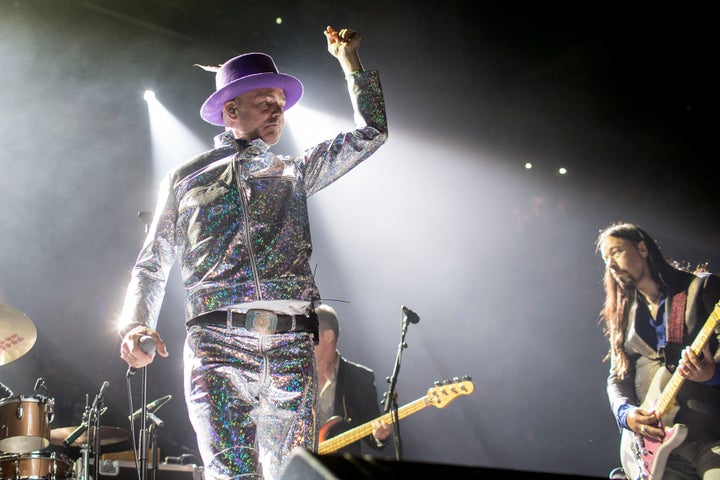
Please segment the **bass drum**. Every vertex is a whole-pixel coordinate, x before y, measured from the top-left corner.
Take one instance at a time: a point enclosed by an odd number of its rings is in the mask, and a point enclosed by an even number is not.
[[[0,479],[5,480],[38,480],[42,479],[53,480],[62,480],[75,478],[74,469],[74,462],[64,455],[56,453],[31,452],[31,453],[20,455],[7,455],[0,458]]]
[[[54,399],[42,396],[26,397],[22,396],[0,399],[0,452],[11,453],[27,453],[44,449],[50,445],[50,425],[54,416]]]

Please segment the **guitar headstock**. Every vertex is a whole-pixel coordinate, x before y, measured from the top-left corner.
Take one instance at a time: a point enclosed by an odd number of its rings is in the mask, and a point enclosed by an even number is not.
[[[460,395],[468,395],[474,392],[474,386],[469,376],[465,376],[461,379],[456,377],[451,380],[435,381],[435,387],[429,389],[425,398],[438,408],[443,408]]]

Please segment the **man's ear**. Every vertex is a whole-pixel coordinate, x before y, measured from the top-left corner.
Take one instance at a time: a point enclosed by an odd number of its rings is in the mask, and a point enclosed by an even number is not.
[[[649,252],[647,246],[643,240],[642,240],[637,244],[637,248],[642,257],[645,258],[648,256]]]
[[[223,107],[223,110],[230,118],[235,119],[237,115],[237,111],[235,102],[236,101],[233,100],[226,102]]]
[[[335,334],[332,329],[331,329],[320,330],[320,334],[325,342],[336,341]]]

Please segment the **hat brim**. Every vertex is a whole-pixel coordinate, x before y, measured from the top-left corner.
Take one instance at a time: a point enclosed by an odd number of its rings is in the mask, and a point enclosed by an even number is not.
[[[201,117],[209,123],[219,126],[223,126],[222,109],[225,103],[248,91],[260,88],[280,88],[284,90],[286,98],[285,111],[298,102],[303,94],[303,87],[301,82],[294,76],[282,73],[271,73],[267,72],[247,76],[229,83],[212,94],[203,104],[200,111]]]

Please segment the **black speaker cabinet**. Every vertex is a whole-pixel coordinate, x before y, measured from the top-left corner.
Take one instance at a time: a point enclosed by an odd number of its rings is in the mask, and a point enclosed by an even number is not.
[[[570,475],[532,472],[463,466],[377,459],[366,456],[361,457],[346,455],[318,455],[298,448],[293,453],[280,480],[384,480],[405,478],[464,479],[520,478],[538,480],[586,479],[599,478]]]

